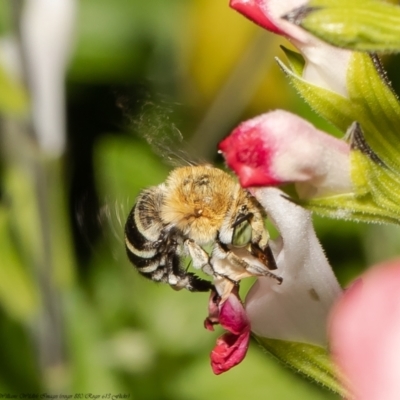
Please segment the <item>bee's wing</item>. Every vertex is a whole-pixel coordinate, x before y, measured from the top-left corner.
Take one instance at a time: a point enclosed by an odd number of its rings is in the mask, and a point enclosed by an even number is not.
[[[171,116],[177,104],[169,102],[164,99],[145,99],[139,109],[136,113],[132,113],[130,104],[125,97],[117,98],[117,105],[121,108],[124,115],[129,124],[128,129],[133,131],[134,135],[145,139],[155,153],[164,161],[169,165],[174,167],[203,164],[203,160],[196,160],[195,153],[189,149],[188,145],[184,140],[182,133],[171,119]]]
[[[150,145],[155,153],[161,157],[165,162],[174,167],[177,167],[187,165],[197,165],[199,162],[194,161],[192,156],[190,156],[188,152],[183,149],[185,145],[182,134],[174,124],[157,130],[153,128],[146,131],[143,136]]]
[[[124,252],[120,252],[124,245],[124,230],[126,219],[133,205],[133,199],[104,199],[99,204],[95,200],[84,197],[75,205],[75,217],[74,219],[76,226],[77,233],[79,237],[79,241],[84,247],[83,251],[98,252],[97,243],[105,241],[110,244],[112,253],[114,259],[118,260],[122,259]]]

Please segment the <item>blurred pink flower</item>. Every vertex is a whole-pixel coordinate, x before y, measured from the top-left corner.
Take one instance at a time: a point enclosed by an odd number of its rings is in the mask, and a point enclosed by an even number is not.
[[[220,143],[219,148],[223,154],[229,167],[238,175],[242,187],[279,185],[292,182],[296,182],[296,188],[300,197],[306,198],[330,195],[352,191],[352,186],[350,174],[350,145],[343,140],[337,139],[317,129],[308,122],[297,116],[286,111],[278,110],[262,115],[241,123],[230,135]]]
[[[340,370],[349,382],[344,382],[356,400],[396,400],[400,399],[400,283],[400,259],[383,263],[368,271],[346,291],[335,306],[332,312],[329,327],[329,333],[332,355]]]
[[[238,295],[237,286],[230,294],[226,301],[222,302],[220,296],[215,292],[211,293],[209,305],[209,315],[205,321],[205,327],[209,330],[213,330],[214,324],[220,324],[228,332],[217,339],[216,345],[211,353],[211,364],[214,374],[220,374],[227,371],[242,361],[246,354],[249,345],[250,333],[250,324],[245,312],[244,308]]]
[[[346,80],[348,65],[351,55],[351,51],[337,48],[323,42],[296,25],[288,21],[291,12],[301,7],[306,5],[309,1],[301,0],[230,0],[231,7],[262,27],[268,30],[286,37],[297,47],[305,58],[306,64],[304,68],[302,77],[308,82],[332,91],[347,97]]]

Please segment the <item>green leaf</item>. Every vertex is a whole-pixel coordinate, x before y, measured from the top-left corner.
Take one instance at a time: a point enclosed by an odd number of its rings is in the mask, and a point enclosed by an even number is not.
[[[351,1],[343,0],[327,1],[315,0],[308,3],[306,7],[301,9],[301,12],[291,14],[289,18],[314,35],[335,46],[342,47],[358,51],[381,52],[391,52],[400,50],[400,7],[386,2],[374,0],[355,0]]]
[[[308,378],[342,396],[346,398],[346,393],[344,389],[337,380],[337,374],[334,370],[334,367],[329,358],[327,350],[319,346],[304,343],[265,338],[260,337],[256,337],[257,341],[264,349],[286,365]]]

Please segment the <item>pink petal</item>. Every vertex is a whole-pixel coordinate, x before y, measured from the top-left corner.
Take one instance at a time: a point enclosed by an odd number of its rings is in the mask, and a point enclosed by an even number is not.
[[[341,193],[352,192],[350,173],[349,145],[345,142],[316,129],[313,125],[295,115],[285,111],[277,110],[257,117],[242,123],[225,139],[220,143],[219,148],[223,154],[229,167],[235,171],[243,187],[278,185],[292,182],[301,183],[297,188],[301,197],[313,197]]]
[[[213,371],[217,375],[227,371],[241,362],[244,358],[247,352],[250,336],[250,331],[248,330],[239,335],[235,335],[231,333],[227,333],[217,339],[217,343],[211,354],[211,364]]]
[[[283,34],[283,32],[273,23],[269,17],[269,13],[268,11],[266,2],[262,0],[250,0],[246,1],[240,0],[230,0],[230,7],[234,9],[258,25],[268,30],[278,34]]]
[[[236,290],[230,294],[227,300],[221,304],[219,296],[215,293],[211,294],[209,306],[209,315],[205,322],[205,327],[210,330],[213,330],[213,325],[220,323],[222,327],[229,331],[217,339],[215,347],[211,353],[211,364],[214,374],[220,374],[227,371],[242,361],[246,355],[249,343],[250,335],[250,324]]]
[[[281,18],[283,16],[287,13],[307,3],[307,0],[230,0],[230,7],[237,11],[260,26],[272,32],[294,38],[304,35],[303,30]]]
[[[400,381],[399,377],[400,365],[400,259],[384,263],[370,270],[357,282],[344,293],[332,312],[329,332],[333,357],[340,369],[349,381],[348,386],[355,399],[370,400],[382,399],[389,400],[398,400],[400,396]]]
[[[242,303],[237,294],[231,293],[229,297],[220,307],[219,322],[223,328],[233,333],[238,335],[245,331],[250,329],[249,325],[249,321],[246,314]]]

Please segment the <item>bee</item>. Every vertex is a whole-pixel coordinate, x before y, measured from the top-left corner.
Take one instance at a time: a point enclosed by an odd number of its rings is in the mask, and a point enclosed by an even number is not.
[[[184,256],[190,256],[194,269],[201,270],[215,280],[225,279],[236,284],[244,277],[253,276],[269,276],[281,283],[282,279],[270,271],[277,268],[269,243],[269,235],[264,225],[265,211],[253,196],[239,185],[228,173],[209,165],[192,165],[173,169],[164,183],[144,190],[140,193],[135,204],[130,212],[125,225],[125,244],[128,257],[141,275],[154,281],[166,283],[176,290],[185,289],[196,292],[211,291],[215,286],[209,281],[201,278],[182,267],[181,261]]]

